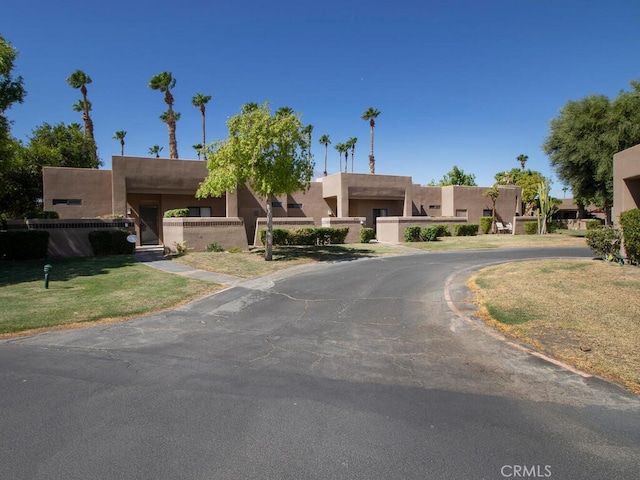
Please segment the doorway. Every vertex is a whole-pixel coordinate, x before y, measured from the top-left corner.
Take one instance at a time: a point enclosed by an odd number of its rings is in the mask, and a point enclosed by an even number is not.
[[[373,209],[373,226],[374,230],[376,230],[377,224],[377,218],[380,217],[384,217],[388,216],[388,210],[385,208],[382,208],[378,209]]]
[[[140,245],[159,245],[158,213],[158,205],[145,205],[140,207]]]

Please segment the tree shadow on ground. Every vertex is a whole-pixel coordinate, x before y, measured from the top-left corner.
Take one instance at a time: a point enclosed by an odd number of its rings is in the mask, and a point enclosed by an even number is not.
[[[44,265],[51,265],[50,274],[50,279],[57,281],[63,281],[82,276],[89,276],[105,274],[114,269],[136,264],[136,260],[131,255],[115,255],[111,256],[92,257],[69,259],[44,259],[20,261],[0,261],[0,287],[16,284],[35,281],[44,281]]]
[[[317,261],[341,261],[352,260],[377,256],[375,251],[371,249],[356,249],[339,245],[322,245],[318,246],[274,246],[273,251],[272,260],[281,262],[294,261],[300,259],[311,259]],[[264,255],[264,248],[260,248],[253,251],[257,254]]]

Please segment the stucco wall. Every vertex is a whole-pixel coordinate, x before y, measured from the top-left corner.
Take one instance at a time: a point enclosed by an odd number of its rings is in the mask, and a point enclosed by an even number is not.
[[[186,218],[163,218],[164,244],[165,248],[172,252],[176,252],[176,243],[185,242],[190,251],[203,252],[210,243],[217,243],[226,250],[235,246],[247,249],[248,247],[243,219],[239,218],[215,217],[188,217]]]
[[[614,178],[613,182],[614,192],[614,200],[612,212],[612,218],[614,223],[619,224],[619,217],[621,212],[636,208],[640,208],[640,145],[635,146],[615,154],[613,158],[613,168]]]
[[[444,224],[449,226],[453,234],[453,224],[468,223],[466,218],[444,217],[431,217],[420,216],[416,217],[382,217],[378,218],[376,234],[376,238],[381,242],[396,243],[405,242],[404,235],[405,229],[410,226],[418,226],[422,228],[427,226]]]
[[[112,187],[111,181],[112,177],[112,172],[108,170],[101,170],[81,168],[43,167],[43,209],[49,211],[56,211],[60,218],[92,218],[112,214],[112,199],[111,195]],[[60,200],[80,200],[80,205],[53,204],[53,199]]]
[[[345,240],[345,243],[360,243],[360,231],[362,228],[361,222],[365,222],[367,220],[363,217],[339,218],[331,217],[322,218],[322,226],[334,228],[348,227],[349,231]]]

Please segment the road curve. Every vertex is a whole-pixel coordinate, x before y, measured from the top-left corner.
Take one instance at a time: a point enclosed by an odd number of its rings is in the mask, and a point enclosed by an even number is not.
[[[591,257],[587,249],[511,249],[429,253],[305,266],[247,282],[178,308],[116,324],[45,333],[0,342],[0,452],[0,478],[25,479],[466,479],[539,478],[564,479],[631,479],[640,471],[640,400],[606,381],[566,370],[504,340],[474,319],[465,280],[476,269],[492,263],[546,257]]]

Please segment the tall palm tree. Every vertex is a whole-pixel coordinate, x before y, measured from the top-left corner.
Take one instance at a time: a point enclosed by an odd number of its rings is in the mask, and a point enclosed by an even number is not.
[[[342,172],[342,154],[346,152],[348,148],[344,143],[338,143],[334,145],[334,149],[338,151],[339,153],[339,172]]]
[[[156,158],[160,158],[160,153],[163,149],[163,147],[161,147],[158,145],[154,145],[148,149],[148,153],[151,155],[155,155]]]
[[[517,161],[520,162],[521,168],[523,172],[525,169],[525,165],[528,159],[528,156],[523,154],[522,154],[517,157]]]
[[[80,70],[75,70],[66,80],[71,87],[75,89],[80,89],[81,93],[83,97],[82,102],[82,110],[75,110],[77,111],[83,111],[83,119],[85,131],[85,135],[95,142],[93,123],[89,113],[91,109],[91,105],[87,98],[87,90],[86,85],[92,83],[92,79],[87,74]],[[74,104],[74,110],[77,107]]]
[[[200,110],[202,118],[202,146],[206,145],[205,122],[205,112],[206,108],[205,105],[212,99],[211,95],[205,95],[201,93],[197,93],[192,99],[192,104]],[[198,159],[200,159],[200,153],[198,153]],[[206,154],[203,159],[206,160]]]
[[[178,153],[176,137],[176,116],[173,111],[174,98],[170,90],[176,86],[176,79],[173,78],[171,72],[166,72],[166,71],[153,76],[150,81],[148,87],[154,90],[158,90],[164,93],[164,100],[168,107],[166,114],[166,121],[164,120],[168,127],[169,142],[170,158],[175,159],[179,158]]]
[[[310,165],[311,161],[311,136],[313,129],[313,125],[308,125],[302,129],[303,135],[304,133],[307,137],[307,141],[308,149],[307,154],[308,158],[308,162]]]
[[[351,166],[351,173],[353,173],[354,169],[354,158],[355,146],[357,142],[357,137],[351,137],[347,142],[348,147],[351,149],[351,161],[352,159]]]
[[[370,173],[373,174],[375,173],[375,168],[374,145],[374,134],[375,120],[381,112],[373,107],[369,107],[363,114],[361,118],[366,121],[369,120],[370,127],[371,147],[369,158]]]
[[[126,131],[116,131],[114,135],[113,139],[118,140],[120,141],[121,147],[121,156],[124,156],[124,150],[125,140],[124,140],[127,133]]]
[[[331,142],[329,136],[325,134],[326,135],[322,135],[319,139],[319,143],[324,145],[325,147],[324,170],[323,175],[327,177],[327,155],[328,145],[332,143]]]
[[[195,144],[191,147],[194,148],[197,154],[198,160],[200,160],[200,158],[203,146],[202,144]]]

